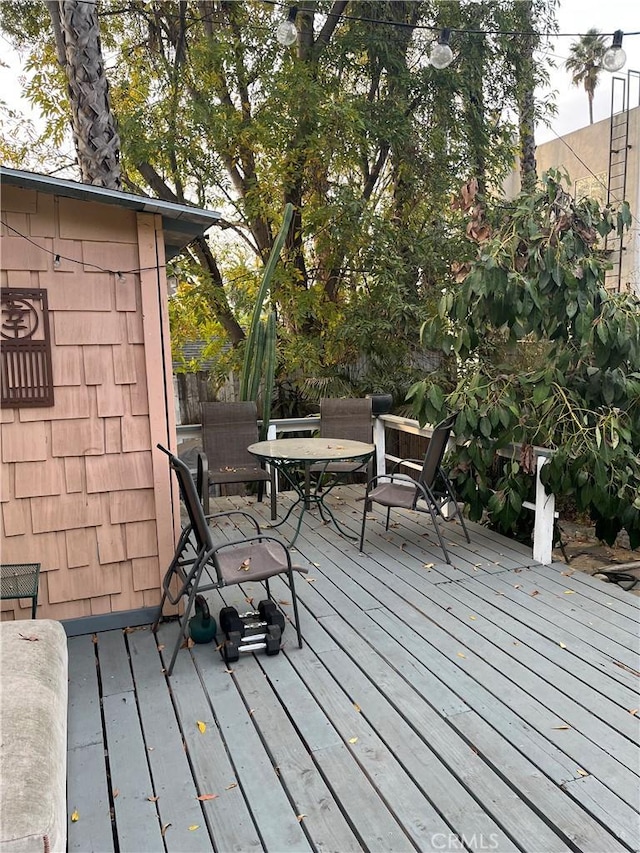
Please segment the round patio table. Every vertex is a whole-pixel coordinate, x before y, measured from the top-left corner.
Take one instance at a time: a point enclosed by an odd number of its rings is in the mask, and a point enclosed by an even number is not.
[[[311,467],[334,462],[352,461],[365,463],[369,461],[375,452],[375,445],[352,440],[324,438],[286,438],[258,442],[249,446],[248,451],[260,460],[272,465],[280,472],[296,493],[297,497],[282,520],[270,527],[277,527],[285,523],[295,508],[300,504],[300,512],[294,537],[289,544],[293,545],[299,533],[305,512],[316,505],[324,522],[330,519],[341,534],[349,538],[357,538],[350,534],[339,524],[325,498],[343,479],[336,475],[329,485],[323,488],[323,470],[319,470],[315,486],[311,487]],[[302,478],[296,475],[302,471],[304,476]]]

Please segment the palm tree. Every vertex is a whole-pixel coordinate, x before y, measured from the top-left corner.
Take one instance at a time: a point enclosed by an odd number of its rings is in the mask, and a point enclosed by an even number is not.
[[[49,0],[47,4],[52,20],[60,64],[65,68],[72,116],[72,126],[74,141],[83,182],[112,189],[121,189],[120,164],[120,141],[110,103],[107,80],[102,57],[97,13],[95,0]]]
[[[583,86],[588,96],[590,124],[593,124],[593,103],[594,93],[599,80],[599,75],[602,68],[602,59],[607,48],[604,39],[596,29],[591,29],[581,36],[579,41],[572,44],[570,48],[571,56],[565,61],[565,67],[572,75],[572,84],[576,86]]]

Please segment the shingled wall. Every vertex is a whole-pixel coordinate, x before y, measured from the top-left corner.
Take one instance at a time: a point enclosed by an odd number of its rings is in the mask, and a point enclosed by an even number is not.
[[[3,563],[41,562],[38,617],[67,619],[154,606],[158,602],[161,573],[171,559],[175,534],[171,486],[166,458],[154,448],[157,442],[173,444],[175,435],[161,217],[107,205],[6,186],[2,190],[2,220],[14,230],[2,225],[1,249],[2,287],[47,289],[52,345],[53,407],[5,408],[0,412],[1,462],[1,559]],[[2,601],[2,619],[29,617],[30,601]],[[94,267],[110,270],[141,270],[120,277]]]

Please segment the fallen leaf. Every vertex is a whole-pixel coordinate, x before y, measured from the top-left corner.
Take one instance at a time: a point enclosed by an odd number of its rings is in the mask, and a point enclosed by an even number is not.
[[[251,716],[255,713],[255,709],[251,708],[253,709],[250,709],[248,713],[249,713],[250,717]]]
[[[566,725],[562,725],[553,727],[551,727],[555,730],[569,730],[570,728],[570,726]]]
[[[188,827],[189,831],[194,831],[200,828],[200,826],[195,824],[193,824]]]
[[[316,578],[307,576],[308,577],[305,577],[306,582],[310,583],[314,583],[316,582]]]
[[[349,742],[350,744],[354,744],[358,742],[358,737],[356,736],[351,738],[350,737]]]
[[[146,798],[148,799],[147,800],[154,803],[158,801],[159,797],[160,796],[150,796]]]
[[[567,648],[566,644],[565,644],[561,642],[559,644],[560,648],[564,649]]]
[[[230,790],[237,787],[237,782],[233,782],[235,783],[232,783],[227,786],[226,786],[225,790]]]
[[[427,569],[431,569],[434,568],[435,563],[427,563],[423,565],[423,568]]]
[[[302,822],[302,820],[308,815],[304,814],[298,814],[297,817],[298,822]]]
[[[231,669],[225,669],[224,672],[228,674],[232,674],[233,672],[233,670]]]
[[[477,616],[473,615],[470,615],[469,618],[471,620],[477,620]]]
[[[361,712],[361,708],[360,707],[357,703],[353,703],[353,705],[354,709],[358,712]]]
[[[250,571],[250,566],[251,558],[249,557],[244,560],[240,565],[238,569],[238,571],[246,571],[244,572]]]
[[[564,594],[575,594],[575,591],[573,590],[564,590]]]
[[[72,814],[71,815],[71,821],[73,822],[77,822],[79,819],[79,814],[77,810],[74,810]]]
[[[520,589],[521,587],[521,585],[519,584],[517,584],[515,585],[514,586],[515,589]]]
[[[19,637],[24,640],[31,642],[34,642],[39,641],[40,638],[34,635],[26,636],[20,633],[19,632]]]
[[[280,604],[284,606],[290,606],[291,604],[291,602],[287,600],[283,599],[281,599],[277,602]]]
[[[163,651],[165,648],[165,644],[160,644],[157,646],[157,650],[159,651]]]
[[[567,571],[562,571],[561,574],[563,576],[571,577],[573,575],[574,571],[572,570],[565,570]]]
[[[167,830],[172,824],[170,822],[165,824],[164,824],[161,829],[161,836],[164,837]]]
[[[629,713],[634,716],[638,714],[638,708],[634,708],[629,710]]]
[[[119,793],[119,789],[115,788],[116,789],[113,789],[112,795],[114,799],[118,797]]]
[[[466,655],[463,653],[458,651],[457,656],[461,658],[466,658]]]
[[[533,590],[530,594],[531,596],[535,596],[539,595],[539,590]]]
[[[588,776],[589,774],[588,772],[580,768],[578,768],[577,771],[578,775],[583,776]]]
[[[206,723],[205,723],[201,721],[197,721],[197,726],[200,732],[203,734],[206,732],[206,727],[207,729]]]
[[[623,663],[616,660],[612,660],[613,664],[634,675],[640,676],[640,672],[633,669],[627,665]]]
[[[147,748],[149,752],[150,751],[154,751],[155,747],[151,747],[153,746]]]
[[[207,801],[215,799],[219,797],[219,795],[217,794],[204,794],[197,797],[198,801]]]

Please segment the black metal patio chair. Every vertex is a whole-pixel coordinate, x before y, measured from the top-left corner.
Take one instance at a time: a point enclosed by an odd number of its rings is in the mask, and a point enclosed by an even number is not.
[[[304,572],[308,570],[292,564],[289,550],[285,543],[275,536],[262,533],[256,519],[248,511],[234,510],[205,515],[188,466],[159,443],[158,448],[168,456],[170,465],[177,477],[181,496],[188,514],[189,522],[182,531],[172,560],[162,582],[162,597],[152,629],[157,632],[165,601],[177,606],[185,596],[187,600],[183,614],[179,619],[180,629],[166,674],[171,675],[178,651],[186,635],[186,629],[196,595],[228,586],[254,581],[264,581],[267,596],[270,600],[269,578],[279,575],[286,575],[289,586],[299,648],[303,645],[299,621],[293,571]],[[216,543],[209,522],[235,516],[248,520],[256,531],[251,535]]]
[[[247,447],[259,440],[256,403],[252,401],[236,402],[214,402],[201,404],[201,410],[204,452],[198,455],[197,466],[197,486],[206,515],[209,511],[210,486],[252,482],[258,482],[258,502],[262,501],[265,483],[270,481],[271,517],[273,521],[277,518],[275,477],[274,471],[269,472],[247,451]]]
[[[370,398],[323,398],[320,402],[320,437],[335,439],[347,439],[371,444],[373,440],[372,402]],[[347,461],[325,463],[311,466],[311,472],[318,474],[333,474],[341,477],[348,474],[363,472],[370,477],[375,469],[375,455],[367,463]]]
[[[370,501],[387,507],[385,530],[389,529],[390,513],[392,508],[401,508],[429,513],[431,517],[447,563],[452,563],[441,533],[438,520],[449,521],[459,519],[468,543],[470,538],[452,486],[441,464],[446,450],[456,416],[452,414],[436,426],[430,440],[423,460],[403,459],[395,463],[390,473],[374,477],[367,485],[363,514],[359,550],[363,550],[367,512]],[[400,467],[407,463],[422,464],[417,479],[399,471]],[[444,506],[450,508],[446,515]]]

